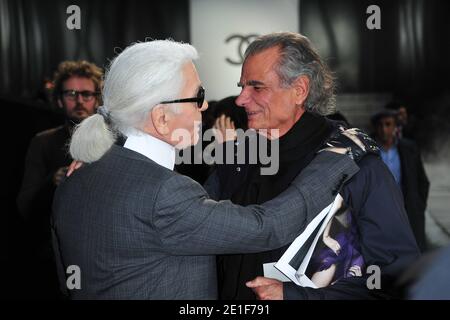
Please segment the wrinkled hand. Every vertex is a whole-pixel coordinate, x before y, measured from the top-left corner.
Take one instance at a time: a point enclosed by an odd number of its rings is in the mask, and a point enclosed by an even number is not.
[[[223,114],[218,118],[217,118],[213,126],[213,129],[214,135],[218,143],[222,143],[226,141],[231,141],[236,139],[236,131],[234,123],[231,119],[231,118]]]
[[[377,143],[365,133],[357,128],[345,129],[341,127],[329,137],[325,143],[323,147],[319,152],[326,150],[339,153],[348,155],[356,162],[360,161],[366,154],[372,154],[379,155],[380,152]]]
[[[247,287],[251,288],[256,295],[258,300],[283,300],[283,283],[275,279],[268,278],[264,277],[258,277],[253,280],[246,283]]]
[[[361,277],[362,276],[362,272],[360,266],[356,265],[355,265],[350,268],[349,267],[349,271],[350,275],[358,277]]]
[[[68,167],[60,167],[56,172],[53,177],[53,183],[57,186],[59,185],[64,178],[68,169]]]
[[[68,170],[66,176],[68,177],[76,170],[80,168],[83,164],[83,162],[75,160],[69,165]]]

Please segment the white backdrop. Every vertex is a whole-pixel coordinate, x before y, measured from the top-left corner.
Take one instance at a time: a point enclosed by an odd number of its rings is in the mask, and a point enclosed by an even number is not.
[[[206,89],[208,100],[219,100],[231,95],[237,95],[240,91],[236,84],[239,80],[242,60],[241,56],[254,36],[279,31],[286,31],[299,32],[299,0],[190,0],[190,26],[191,42],[197,49],[200,55],[200,60],[196,63],[203,84]]]

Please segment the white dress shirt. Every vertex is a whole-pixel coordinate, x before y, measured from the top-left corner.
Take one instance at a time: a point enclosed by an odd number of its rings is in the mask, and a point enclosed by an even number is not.
[[[137,152],[152,160],[158,164],[170,170],[174,170],[175,160],[175,148],[171,145],[146,133],[136,130],[131,131],[133,132],[127,132],[127,138],[124,147]]]

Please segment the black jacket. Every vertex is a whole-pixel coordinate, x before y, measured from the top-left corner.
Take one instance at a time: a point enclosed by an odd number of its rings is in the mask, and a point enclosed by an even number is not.
[[[397,146],[401,162],[402,182],[402,189],[406,211],[407,212],[410,224],[419,246],[422,251],[424,251],[426,247],[425,228],[425,212],[429,190],[429,181],[426,175],[422,161],[420,152],[417,146],[414,142],[407,139],[399,139]]]
[[[60,167],[68,166],[72,160],[68,152],[67,144],[70,142],[70,127],[66,126],[61,126],[52,129],[46,130],[37,134],[31,141],[26,156],[24,174],[20,191],[17,197],[17,205],[19,212],[22,216],[33,228],[35,241],[35,245],[42,244],[50,248],[50,226],[49,221],[51,213],[51,207],[56,186],[53,182],[53,176]]]
[[[319,289],[297,287],[294,283],[285,284],[285,299],[364,299],[378,297],[390,297],[394,294],[390,289],[393,279],[419,255],[403,206],[402,195],[388,169],[378,157],[369,156],[360,163],[361,170],[344,187],[341,193],[347,205],[351,207],[358,228],[361,241],[361,249],[366,265],[379,264],[383,275],[383,290],[369,291],[366,285],[366,277],[343,279],[331,286]],[[260,176],[259,165],[240,165],[240,170],[236,170],[237,165],[221,165],[217,167],[217,174],[220,180],[221,188],[219,199],[229,199],[238,204],[260,203],[270,199],[285,190],[290,182],[307,164],[313,158],[315,153],[334,129],[334,123],[319,116],[306,112],[287,134],[280,138],[280,170],[275,176]],[[255,299],[253,292],[245,286],[245,282],[263,274],[262,264],[277,261],[285,251],[287,246],[276,250],[253,254],[220,256],[218,259],[219,291],[221,299]]]

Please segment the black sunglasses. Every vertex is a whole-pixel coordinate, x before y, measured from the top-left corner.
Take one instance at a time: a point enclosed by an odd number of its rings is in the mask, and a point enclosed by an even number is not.
[[[181,103],[196,102],[199,109],[202,108],[204,102],[205,96],[205,89],[201,86],[200,86],[196,97],[192,98],[179,99],[175,100],[159,102],[161,103],[159,104]]]

